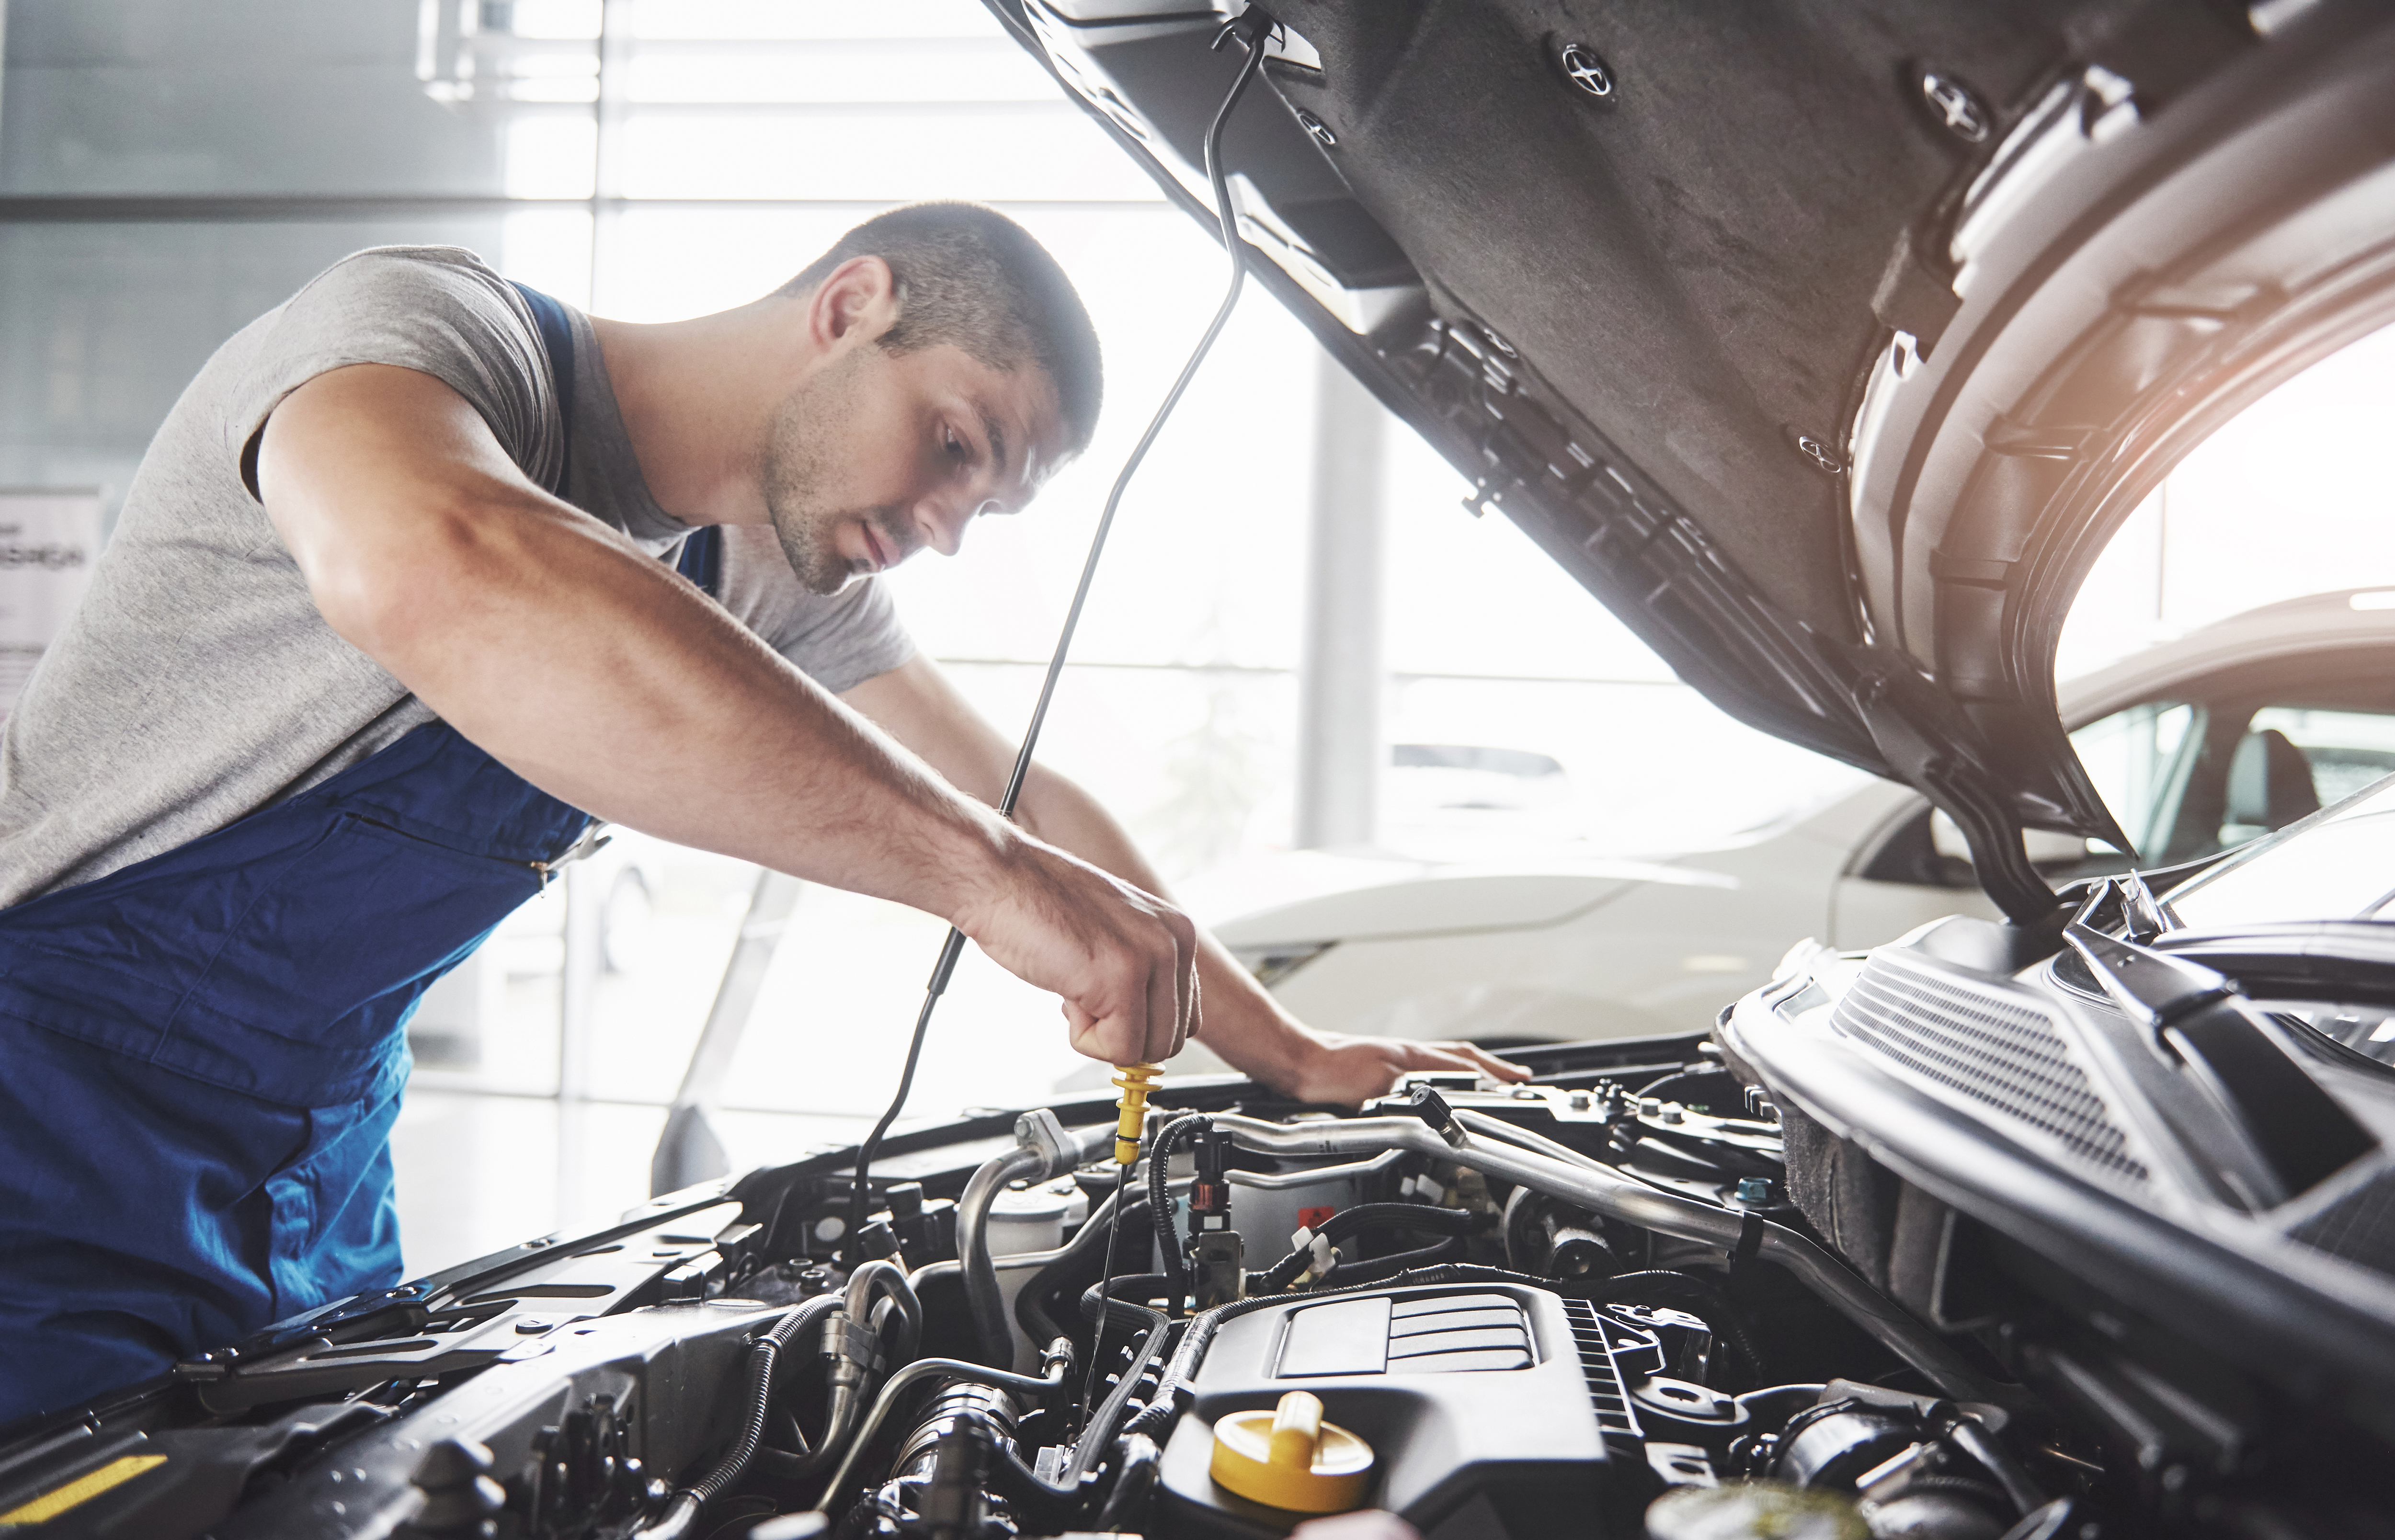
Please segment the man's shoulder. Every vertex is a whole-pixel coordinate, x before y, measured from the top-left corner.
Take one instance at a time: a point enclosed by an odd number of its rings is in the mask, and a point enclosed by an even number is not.
[[[298,307],[326,300],[406,307],[461,303],[482,307],[495,302],[505,311],[530,312],[513,288],[473,250],[455,246],[387,246],[361,249],[332,263],[296,293],[289,303]]]

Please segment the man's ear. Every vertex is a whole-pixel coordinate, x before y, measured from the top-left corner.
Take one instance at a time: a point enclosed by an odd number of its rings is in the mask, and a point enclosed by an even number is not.
[[[840,265],[823,280],[809,301],[807,324],[810,339],[826,352],[879,339],[897,319],[899,307],[896,278],[886,261],[879,256],[856,256]]]

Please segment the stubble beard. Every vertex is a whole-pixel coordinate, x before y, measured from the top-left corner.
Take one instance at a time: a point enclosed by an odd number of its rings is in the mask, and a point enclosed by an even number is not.
[[[787,562],[802,586],[818,594],[835,594],[859,573],[838,550],[834,538],[842,524],[855,519],[873,524],[890,549],[903,556],[906,549],[894,531],[889,509],[836,507],[828,491],[838,473],[829,447],[849,438],[859,354],[853,353],[821,376],[791,392],[776,415],[762,461],[762,488],[769,517]]]

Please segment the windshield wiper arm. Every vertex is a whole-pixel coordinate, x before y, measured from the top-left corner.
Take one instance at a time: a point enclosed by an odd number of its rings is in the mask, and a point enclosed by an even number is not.
[[[2254,1208],[2269,1207],[2303,1191],[2377,1146],[2377,1140],[2309,1072],[2283,1026],[2253,1005],[2230,977],[2198,962],[2097,930],[2085,922],[2109,901],[2116,903],[2133,933],[2143,884],[2115,881],[2089,899],[2065,929],[2064,940],[2081,956],[2104,991],[2125,1015],[2145,1028],[2156,1051],[2177,1062],[2235,1131],[2238,1149],[2203,1141],[2224,1180]],[[2158,918],[2150,894],[2142,896],[2147,914]]]

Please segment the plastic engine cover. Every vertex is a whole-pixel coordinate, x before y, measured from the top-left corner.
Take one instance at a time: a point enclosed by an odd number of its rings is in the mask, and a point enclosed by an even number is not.
[[[1582,1366],[1583,1346],[1562,1300],[1540,1290],[1502,1285],[1448,1285],[1311,1301],[1302,1297],[1230,1320],[1220,1328],[1196,1376],[1194,1407],[1179,1421],[1164,1454],[1161,1481],[1170,1533],[1179,1536],[1257,1536],[1283,1534],[1303,1517],[1247,1501],[1214,1484],[1209,1473],[1214,1419],[1236,1412],[1274,1407],[1287,1391],[1304,1388],[1322,1399],[1326,1419],[1361,1436],[1376,1454],[1368,1505],[1396,1510],[1432,1540],[1523,1540],[1559,1533],[1637,1533],[1635,1512],[1645,1483],[1613,1482],[1597,1402],[1619,1403],[1612,1368],[1600,1340],[1591,1378]],[[1598,1517],[1618,1505],[1608,1497],[1627,1501],[1627,1527],[1608,1526]]]

